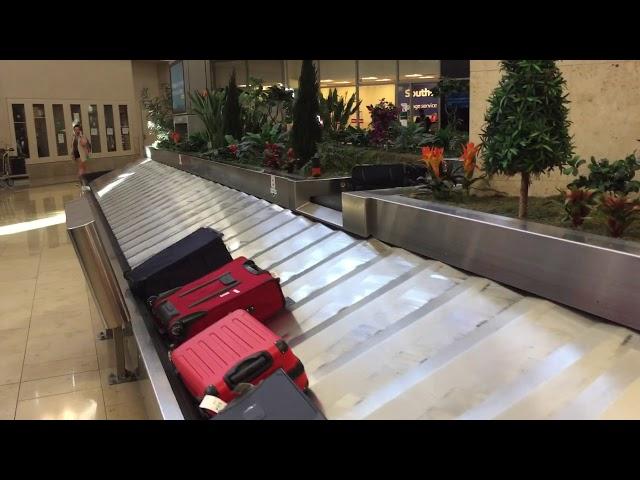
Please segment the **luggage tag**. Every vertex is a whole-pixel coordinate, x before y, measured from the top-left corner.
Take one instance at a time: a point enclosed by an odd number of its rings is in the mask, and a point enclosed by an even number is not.
[[[217,414],[227,406],[227,403],[215,396],[209,395],[205,395],[202,401],[199,406],[203,409],[209,410]]]

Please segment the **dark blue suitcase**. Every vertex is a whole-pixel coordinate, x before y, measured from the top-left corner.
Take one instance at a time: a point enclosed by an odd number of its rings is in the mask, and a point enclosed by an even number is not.
[[[230,403],[212,419],[217,420],[326,420],[326,418],[313,402],[294,382],[283,370],[279,369],[256,386]]]
[[[159,294],[176,289],[201,277],[231,262],[232,258],[225,245],[219,232],[209,228],[201,228],[148,259],[140,265],[125,273],[125,277],[129,282],[131,290],[139,299],[146,300]]]

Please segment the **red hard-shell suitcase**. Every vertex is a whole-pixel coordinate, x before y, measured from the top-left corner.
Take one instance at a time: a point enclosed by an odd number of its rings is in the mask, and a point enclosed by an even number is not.
[[[284,307],[285,301],[278,279],[273,277],[268,271],[262,270],[252,261],[240,256],[226,265],[189,284],[162,294],[157,298],[151,300],[153,314],[162,330],[174,341],[180,342],[195,335],[234,310],[243,309],[250,313],[259,320],[264,322]]]
[[[308,380],[302,364],[284,340],[244,310],[236,310],[177,347],[170,355],[171,360],[188,391],[200,402],[205,395],[213,395],[228,403],[238,395],[234,390],[239,384],[248,383],[255,385],[279,369],[282,368],[302,390],[308,388]]]

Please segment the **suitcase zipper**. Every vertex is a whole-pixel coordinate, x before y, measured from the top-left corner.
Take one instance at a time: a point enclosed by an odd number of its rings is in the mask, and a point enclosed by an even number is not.
[[[230,273],[227,272],[215,278],[194,287],[186,291],[179,294],[179,297],[183,297],[200,289],[215,282],[220,281],[225,285],[229,285],[234,282],[237,286],[238,281],[234,280]],[[225,283],[224,279],[226,276],[230,281]]]
[[[238,281],[234,281],[234,282],[227,286],[215,292],[214,292],[191,304],[190,304],[188,308],[192,308],[205,302],[215,297],[225,293],[231,290],[236,287],[239,283]]]

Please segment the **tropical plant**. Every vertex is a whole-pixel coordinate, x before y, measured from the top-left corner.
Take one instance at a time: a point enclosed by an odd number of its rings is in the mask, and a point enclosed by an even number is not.
[[[447,102],[447,97],[452,97],[458,95],[469,95],[469,81],[462,79],[454,79],[445,77],[440,80],[435,88],[432,89],[433,95],[440,98],[441,105],[443,105],[448,120],[447,125],[455,128],[459,127],[460,121],[457,116],[458,107],[455,103]]]
[[[268,163],[273,164],[276,157],[280,160],[285,150],[288,137],[288,133],[282,124],[271,124],[266,122],[261,131],[256,133],[248,133],[242,137],[241,142],[237,143],[237,155],[240,160],[247,162],[251,162],[255,160],[269,161]],[[278,168],[276,165],[269,168]]]
[[[463,148],[461,157],[462,163],[462,173],[459,177],[464,191],[468,194],[471,187],[475,182],[485,179],[487,175],[478,176],[474,178],[474,175],[477,168],[476,159],[479,150],[479,146],[475,146],[474,143],[467,143]]]
[[[600,198],[600,210],[606,217],[609,234],[613,237],[621,237],[626,229],[637,219],[640,213],[640,200],[627,198],[627,195],[621,195],[614,193],[605,193]]]
[[[572,157],[573,149],[572,140],[569,134],[568,99],[564,91],[566,83],[554,60],[503,60],[500,65],[504,74],[498,85],[489,98],[489,107],[485,115],[485,124],[481,133],[484,168],[488,174],[504,174],[510,176],[520,174],[521,178],[520,187],[519,218],[525,218],[527,214],[529,187],[532,175],[536,176],[562,166]]]
[[[578,227],[583,224],[587,216],[591,213],[592,209],[595,204],[593,191],[573,186],[571,186],[565,191],[558,189],[560,193],[564,194],[564,201],[563,206],[566,214],[563,220],[566,221],[570,220],[573,227]]]
[[[196,152],[205,152],[207,149],[208,137],[205,132],[196,132],[189,135],[186,140],[180,143],[180,146],[183,151]]]
[[[432,140],[433,136],[425,132],[424,126],[410,121],[405,127],[401,125],[397,128],[396,135],[392,142],[392,148],[396,150],[405,151],[413,151],[418,148],[428,144]]]
[[[348,99],[342,96],[338,96],[337,89],[330,89],[326,98],[321,94],[319,94],[319,110],[323,125],[323,131],[326,137],[332,138],[338,136],[344,132],[349,125],[349,118],[357,112],[362,101],[356,101],[356,96],[354,92]]]
[[[451,125],[447,125],[446,127],[441,127],[433,134],[427,134],[426,144],[443,148],[446,154],[451,155],[457,155],[461,147],[465,143],[469,136],[466,136]]]
[[[263,125],[267,120],[269,115],[268,92],[264,88],[260,79],[250,77],[247,84],[243,89],[239,97],[239,101],[242,109],[242,120],[244,128],[243,133],[254,133],[260,131]]]
[[[273,85],[267,89],[267,114],[272,123],[278,122],[291,123],[292,119],[293,103],[294,97],[292,89],[288,89],[281,85]]]
[[[293,125],[291,133],[291,145],[303,164],[314,158],[317,151],[317,144],[321,139],[322,131],[318,120],[319,110],[318,94],[319,90],[319,82],[316,69],[311,60],[303,60],[299,82],[299,88],[293,110]],[[319,160],[315,157],[313,175],[321,175]]]
[[[382,98],[378,104],[366,106],[372,117],[371,125],[370,142],[376,146],[385,146],[389,145],[396,128],[399,126],[398,115],[399,117],[399,109],[393,103],[389,102]]]
[[[635,154],[631,154],[624,159],[618,160],[611,163],[606,159],[602,159],[598,161],[593,157],[588,165],[589,172],[588,176],[581,175],[567,186],[569,187],[584,188],[596,190],[601,193],[608,192],[614,192],[625,195],[634,192],[640,191],[640,181],[633,180],[636,173],[640,168],[640,161],[636,158]],[[578,174],[578,168],[587,162],[584,160],[576,157],[569,161],[569,166],[564,169],[562,173],[576,175]]]
[[[236,77],[235,70],[233,70],[226,92],[225,101],[223,109],[222,122],[223,135],[231,135],[232,137],[239,138],[242,134],[243,128],[242,124],[241,111],[239,100],[240,93],[236,84]]]
[[[192,105],[192,110],[200,119],[205,127],[208,140],[213,148],[223,147],[224,143],[224,138],[222,116],[223,118],[223,109],[225,101],[225,92],[220,90],[211,92],[207,89],[201,92],[197,91],[189,93]]]
[[[458,193],[456,186],[462,182],[459,173],[449,167],[444,161],[444,148],[427,146],[422,148],[422,158],[427,168],[427,175],[424,179],[427,188],[436,199],[443,200],[450,199],[454,193]]]
[[[173,128],[173,116],[171,96],[171,86],[164,84],[161,87],[161,95],[157,97],[150,97],[148,88],[143,88],[141,96],[143,106],[146,112],[148,129],[152,134],[156,136],[157,141],[163,141],[169,139],[169,134]]]
[[[354,127],[349,125],[345,130],[343,139],[344,143],[351,144],[355,146],[369,146],[369,132],[366,130],[359,127]]]

